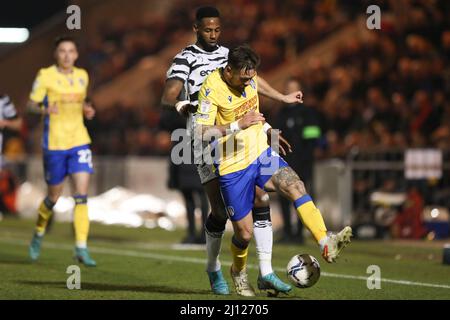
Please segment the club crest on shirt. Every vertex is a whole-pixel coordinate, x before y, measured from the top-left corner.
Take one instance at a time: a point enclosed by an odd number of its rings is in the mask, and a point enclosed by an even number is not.
[[[210,93],[211,91],[208,87],[205,92],[205,96],[208,96]]]
[[[85,86],[85,80],[82,78],[78,78],[79,83],[81,86]]]
[[[228,96],[228,100],[230,104],[232,101],[232,97],[230,96]]]

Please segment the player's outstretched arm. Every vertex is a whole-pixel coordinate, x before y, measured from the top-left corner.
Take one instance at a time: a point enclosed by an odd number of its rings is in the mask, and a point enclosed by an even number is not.
[[[176,108],[177,110],[182,116],[187,117],[190,112],[195,112],[198,107],[191,105],[189,100],[179,101],[178,98],[183,88],[183,82],[179,80],[175,79],[170,79],[166,81],[161,101],[161,106],[171,108]]]
[[[258,93],[262,94],[262,95],[277,101],[282,102],[287,104],[294,103],[303,103],[303,93],[300,91],[296,91],[285,95],[281,93],[272,87],[269,83],[259,76],[257,76],[258,86]]]

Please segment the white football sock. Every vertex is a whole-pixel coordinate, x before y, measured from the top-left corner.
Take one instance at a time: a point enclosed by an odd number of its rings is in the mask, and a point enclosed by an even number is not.
[[[259,263],[259,267],[261,276],[265,276],[273,272],[272,265],[271,261],[272,257],[273,235],[272,224],[270,220],[260,220],[254,222],[254,234],[256,246],[256,250]]]
[[[220,233],[212,233],[212,236],[210,233],[206,232],[206,239],[207,261],[207,267],[206,271],[211,272],[218,271],[221,269],[221,265],[219,260],[219,256],[220,252],[223,233],[219,234]]]
[[[84,241],[76,241],[76,247],[80,249],[88,248],[87,247],[87,243]]]

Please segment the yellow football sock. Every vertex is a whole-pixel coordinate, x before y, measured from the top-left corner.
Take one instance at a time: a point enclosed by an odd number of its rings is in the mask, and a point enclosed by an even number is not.
[[[51,201],[47,196],[42,202],[39,207],[38,212],[38,219],[36,224],[35,231],[40,236],[44,235],[48,222],[53,212],[52,209],[55,203],[51,202]]]
[[[86,246],[89,230],[89,222],[87,202],[87,196],[75,196],[74,198],[76,203],[74,211],[74,225],[76,245],[79,247],[84,247]]]
[[[233,259],[233,267],[234,271],[239,272],[243,271],[245,269],[247,262],[248,250],[248,246],[247,244],[244,249],[244,247],[234,236],[232,239],[231,247],[231,251]]]
[[[306,227],[313,235],[317,242],[327,236],[327,229],[324,222],[323,218],[319,209],[318,210],[309,195],[304,195],[295,201],[294,205],[297,211],[298,215],[302,222]]]

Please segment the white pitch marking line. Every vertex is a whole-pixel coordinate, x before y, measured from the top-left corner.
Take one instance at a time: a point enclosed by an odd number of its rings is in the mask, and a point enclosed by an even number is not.
[[[106,254],[113,255],[155,259],[160,260],[170,261],[188,262],[198,264],[206,264],[206,260],[199,258],[180,257],[176,256],[160,254],[142,252],[130,250],[119,250],[92,246],[88,249],[94,253]],[[437,288],[450,289],[450,285],[433,284],[429,283],[416,282],[405,280],[400,280],[381,278],[381,282],[413,286],[417,286]],[[367,277],[350,275],[321,272],[321,276],[345,279],[360,280],[367,281]],[[73,246],[69,245],[46,242],[43,245],[44,248],[49,248],[61,250],[72,250]],[[0,238],[0,242],[15,245],[24,245],[28,246],[30,242],[20,239],[4,238]],[[253,264],[248,264],[248,268],[253,269],[258,269],[258,266]],[[285,268],[280,268],[274,267],[275,271],[281,272],[285,272]],[[220,262],[227,266],[231,266],[231,262],[225,261]]]

